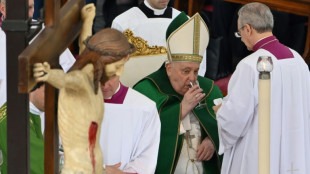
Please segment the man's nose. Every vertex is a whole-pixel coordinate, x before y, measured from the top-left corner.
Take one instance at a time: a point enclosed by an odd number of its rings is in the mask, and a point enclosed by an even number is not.
[[[189,79],[191,80],[189,81],[195,82],[197,78],[197,77],[193,72],[191,73],[190,74]]]

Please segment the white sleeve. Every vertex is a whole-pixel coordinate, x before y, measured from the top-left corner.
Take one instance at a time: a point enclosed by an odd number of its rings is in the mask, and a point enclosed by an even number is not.
[[[72,66],[75,62],[76,60],[69,49],[67,48],[60,56],[59,60],[59,64],[60,64],[64,71],[65,72],[67,72]]]
[[[111,28],[115,29],[121,32],[125,31],[124,30],[119,22],[118,22],[117,18],[115,18],[112,23]]]
[[[200,67],[198,72],[198,76],[199,75],[203,77],[205,76],[206,70],[207,65],[205,64],[207,63],[206,60],[206,52],[207,52],[206,50],[203,56],[202,62],[200,63]]]
[[[4,32],[2,30],[0,26],[0,86],[1,84],[1,80],[6,80],[6,65],[7,67],[6,60],[6,36]]]
[[[4,32],[0,26],[0,108],[7,100],[7,93],[6,86],[7,88],[6,75],[7,66],[6,59],[6,36]]]
[[[160,139],[160,131],[161,125],[157,109],[155,104],[154,102],[154,107],[152,107],[151,111],[148,111],[148,115],[147,116],[149,117],[146,121],[143,128],[137,150],[133,156],[132,161],[126,164],[123,170],[124,172],[150,174],[154,174],[155,172],[157,161],[158,152]]]
[[[252,68],[247,64],[240,64],[240,62],[229,83],[229,89],[228,94],[223,100],[222,106],[219,109],[216,115],[217,115],[218,130],[220,143],[220,148],[219,153],[222,153],[228,149],[231,149],[235,145],[239,138],[244,136],[247,132],[249,127],[251,124],[255,114],[256,103],[255,100],[255,92],[257,89],[255,79],[256,74]]]

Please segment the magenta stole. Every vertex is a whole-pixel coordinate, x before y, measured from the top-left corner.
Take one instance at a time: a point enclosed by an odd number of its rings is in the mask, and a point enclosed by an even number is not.
[[[125,86],[120,83],[120,88],[118,92],[113,95],[111,99],[104,99],[104,102],[107,103],[119,104],[123,104],[125,98],[128,91],[128,87]]]
[[[261,48],[266,50],[273,54],[278,60],[290,58],[294,58],[294,56],[290,49],[279,42],[277,38],[274,36],[270,36],[261,40],[254,45],[253,50],[254,52]]]

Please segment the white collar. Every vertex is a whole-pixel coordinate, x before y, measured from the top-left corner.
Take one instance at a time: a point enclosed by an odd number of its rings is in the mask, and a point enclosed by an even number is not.
[[[37,115],[41,115],[43,112],[38,109],[32,102],[29,102],[30,113]]]
[[[148,0],[144,0],[144,4],[150,9],[154,11],[154,15],[160,15],[164,14],[165,11],[167,7],[163,9],[155,9],[152,7],[151,6],[147,1]]]

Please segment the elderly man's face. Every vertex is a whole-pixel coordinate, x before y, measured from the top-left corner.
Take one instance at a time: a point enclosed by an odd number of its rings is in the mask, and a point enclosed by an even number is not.
[[[167,75],[168,75],[170,82],[175,91],[180,94],[183,95],[187,92],[190,87],[191,87],[190,82],[195,82],[198,76],[198,72],[200,64],[199,63],[191,62],[172,62],[166,64]]]

